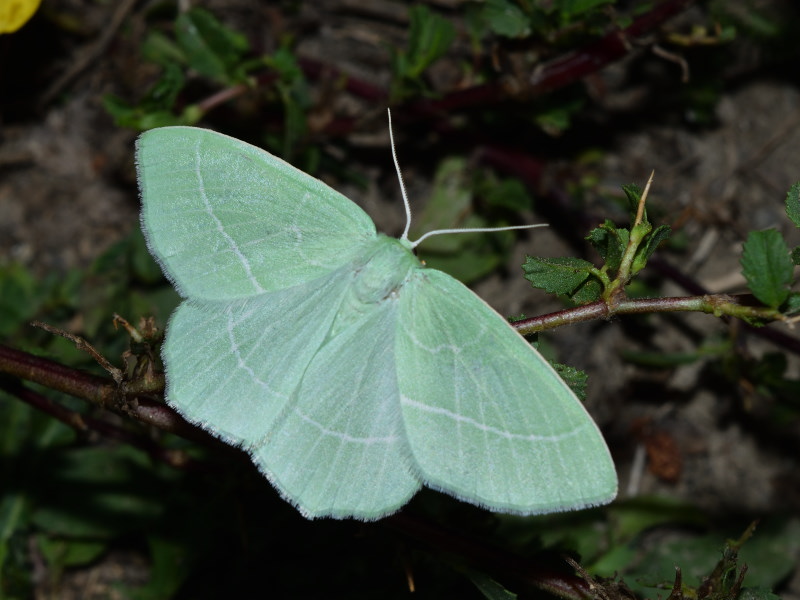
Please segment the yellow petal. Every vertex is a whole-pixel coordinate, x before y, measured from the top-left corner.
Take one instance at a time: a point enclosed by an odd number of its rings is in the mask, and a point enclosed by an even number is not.
[[[5,33],[13,33],[22,27],[33,15],[39,7],[41,0],[0,0],[0,34]]]

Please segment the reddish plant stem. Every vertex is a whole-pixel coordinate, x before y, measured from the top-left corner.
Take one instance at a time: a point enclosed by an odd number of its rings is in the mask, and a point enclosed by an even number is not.
[[[708,294],[707,290],[697,282],[683,273],[678,269],[657,256],[652,256],[648,262],[648,267],[652,268],[682,287],[688,292],[694,294]],[[767,340],[776,345],[790,351],[795,354],[800,355],[800,339],[775,329],[764,327],[754,327],[746,323],[742,323],[743,328],[750,333]],[[728,317],[722,317],[727,321]]]
[[[74,396],[104,407],[111,404],[116,395],[116,386],[110,379],[97,376],[72,368],[67,367],[49,359],[40,357],[5,346],[0,345],[0,372],[6,373],[25,380],[34,381],[48,388]]]
[[[438,100],[424,100],[414,103],[411,107],[422,113],[445,113],[470,107],[493,104],[510,99],[525,100],[547,93],[573,83],[627,55],[632,49],[632,40],[651,31],[692,4],[695,0],[668,0],[655,6],[652,10],[636,19],[628,28],[611,32],[599,40],[590,43],[577,50],[551,61],[535,71],[523,86],[518,80],[513,87],[503,81],[496,81],[449,94]]]
[[[578,232],[588,230],[602,222],[601,218],[576,209],[563,189],[554,186],[543,190],[541,177],[544,169],[544,162],[518,149],[494,144],[483,147],[477,157],[481,162],[520,179],[530,190],[535,190],[538,198],[537,209],[549,220],[552,227],[580,254],[586,250],[586,242]],[[580,322],[597,318],[609,318],[608,308],[602,303],[597,306],[593,304],[517,322],[513,325],[527,334],[565,324],[562,313],[572,311],[566,323]],[[648,266],[679,285],[695,296],[722,297],[709,293],[704,287],[658,256],[653,256],[648,261]],[[769,327],[757,327],[741,322],[743,330],[769,341],[800,356],[800,339]],[[687,299],[638,299],[619,313],[648,312],[657,308],[659,312],[696,310],[691,308],[681,308],[680,302],[692,302],[691,297]],[[721,320],[728,322],[730,317],[723,315]],[[745,296],[737,296],[740,300]]]
[[[114,439],[141,450],[154,459],[177,468],[197,469],[200,465],[184,452],[165,448],[154,440],[134,433],[107,421],[89,416],[73,411],[26,387],[17,381],[0,381],[0,389],[80,432],[96,432],[107,438]]]
[[[23,386],[19,380],[13,380],[4,378],[0,380],[0,389],[11,395],[16,397],[29,405],[80,432],[85,432],[91,430],[92,423],[79,413],[72,411],[42,395],[37,393],[30,389]]]
[[[223,89],[214,94],[213,94],[197,104],[197,108],[204,114],[216,107],[248,92],[249,88],[243,84],[239,84],[234,86]],[[269,79],[274,80],[274,75]]]
[[[141,422],[178,435],[205,443],[214,438],[187,422],[161,401],[149,397],[164,390],[161,377],[147,385],[145,390],[135,381],[118,384],[110,380],[67,367],[53,361],[0,345],[0,371],[88,401],[103,407],[118,410]],[[769,319],[769,310],[748,306],[743,301],[745,296],[703,295],[705,296],[622,300],[612,305],[602,301],[516,322],[512,325],[522,334],[526,335],[568,324],[602,318],[607,319],[616,314],[628,314],[683,311],[702,312],[720,315],[737,315]],[[84,430],[88,428],[85,417],[64,408],[38,395],[34,396],[20,391],[11,391],[30,404],[77,429]],[[99,421],[93,429],[103,428]]]
[[[517,81],[512,87],[505,78],[449,93],[438,99],[425,99],[414,102],[396,111],[400,122],[410,120],[415,116],[436,121],[428,127],[440,131],[450,129],[442,117],[453,111],[496,104],[510,99],[527,100],[566,86],[594,73],[628,54],[634,46],[631,41],[650,32],[691,5],[696,0],[665,0],[645,14],[640,16],[626,29],[613,31],[601,38],[555,59],[547,63],[533,73],[529,80],[522,85]],[[389,94],[384,89],[354,77],[335,67],[310,58],[299,58],[298,62],[306,77],[315,81],[324,78],[342,78],[343,87],[348,93],[375,104],[387,102]],[[335,118],[326,125],[325,130],[329,135],[345,136],[357,126],[358,120],[350,118]],[[271,84],[275,77],[273,71],[257,75],[259,85]]]
[[[382,88],[349,75],[336,67],[331,66],[314,59],[308,58],[298,58],[298,63],[306,77],[316,80],[324,78],[329,79],[341,79],[343,82],[343,87],[345,91],[364,100],[370,101],[374,103],[379,103],[385,101],[389,94]]]
[[[768,320],[774,318],[773,311],[747,305],[744,301],[752,298],[748,295],[732,296],[720,295],[654,298],[624,299],[612,305],[601,300],[585,305],[514,322],[513,325],[521,334],[526,335],[561,326],[600,318],[607,319],[618,314],[634,314],[664,312],[702,312],[707,314],[726,315],[739,315]]]
[[[119,386],[109,378],[101,377],[62,365],[54,361],[0,345],[0,373],[6,373],[21,379],[34,382],[53,390],[59,391],[102,407],[122,411],[126,414],[143,423],[153,425],[162,430],[196,440],[201,430],[188,423],[163,403],[141,396],[142,391],[136,389],[136,385],[125,384]],[[41,410],[78,429],[85,429],[71,412],[44,398],[40,401],[33,399],[29,402]]]

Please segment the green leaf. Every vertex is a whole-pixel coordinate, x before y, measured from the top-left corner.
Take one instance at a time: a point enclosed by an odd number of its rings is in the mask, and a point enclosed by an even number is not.
[[[628,202],[628,209],[631,219],[632,224],[638,211],[638,207],[643,191],[637,184],[627,184],[622,186],[622,189]],[[646,222],[646,212],[643,216],[643,222]]]
[[[480,572],[470,570],[467,574],[469,578],[487,600],[515,600],[518,596],[508,590],[499,583],[485,574]]]
[[[572,295],[589,277],[594,267],[590,262],[574,257],[566,257],[548,258],[528,256],[523,266],[524,276],[537,288],[542,289],[550,293]]]
[[[571,20],[600,6],[614,3],[615,0],[564,0],[561,7],[562,17]]]
[[[741,260],[742,272],[750,289],[757,299],[767,306],[777,309],[788,297],[790,292],[788,287],[792,281],[793,273],[793,264],[789,254],[789,249],[780,233],[772,228],[768,230],[751,232],[744,246]]]
[[[111,114],[118,126],[144,130],[156,127],[186,124],[192,122],[172,113],[178,95],[182,90],[185,84],[185,79],[181,67],[174,63],[166,63],[160,78],[145,94],[137,105],[132,105],[113,95],[109,94],[103,97],[104,108]]]
[[[415,239],[429,231],[448,228],[474,228],[505,224],[494,219],[490,221],[474,210],[473,180],[464,157],[448,157],[441,161],[434,177],[433,190],[426,205],[414,221],[410,238]],[[466,283],[473,281],[489,273],[504,261],[515,237],[513,233],[507,231],[488,234],[474,233],[434,236],[425,240],[419,249],[419,255],[430,267],[442,270]]]
[[[794,265],[800,265],[800,246],[793,248],[791,252],[791,259]]]
[[[164,67],[171,65],[186,64],[187,60],[186,55],[179,45],[166,35],[158,31],[151,31],[147,35],[142,43],[141,50],[142,57],[147,61],[153,62]]]
[[[127,446],[109,447],[96,446],[84,448],[62,449],[58,455],[58,459],[40,470],[41,481],[37,481],[39,500],[32,516],[33,524],[56,535],[85,538],[103,538],[124,533],[144,530],[164,514],[163,488],[180,475],[175,471],[163,466],[155,467],[144,453]],[[85,495],[87,489],[93,490],[90,496]]]
[[[237,68],[250,48],[245,36],[226,27],[218,21],[214,15],[205,9],[195,7],[179,16],[175,24],[175,35],[190,67],[210,78],[225,85],[240,83],[243,79]]]
[[[650,495],[644,495],[633,498],[622,499],[610,509],[615,531],[615,536],[619,541],[626,542],[634,540],[644,532],[661,526],[681,528],[685,526],[698,527],[704,525],[708,518],[702,511],[684,500],[662,496]],[[605,572],[599,568],[595,571],[601,575],[612,576],[618,565]]]
[[[712,572],[721,558],[735,565],[745,565],[749,567],[745,581],[750,586],[768,588],[775,586],[792,572],[799,554],[797,541],[800,534],[800,520],[777,518],[760,524],[752,538],[748,539],[737,553],[725,548],[724,539],[718,532],[685,539],[676,539],[656,545],[639,558],[639,563],[625,574],[625,580],[635,592],[646,598],[663,598],[663,589],[654,588],[674,581],[675,566],[681,567],[683,574],[683,585],[689,588],[698,587]],[[720,589],[720,597],[724,597],[725,589]],[[731,537],[736,538],[738,533],[731,531]]]
[[[785,315],[791,315],[800,312],[800,293],[795,292],[791,292],[789,296],[786,300],[783,306],[783,311]]]
[[[407,56],[407,70],[405,76],[413,78],[419,77],[426,68],[446,53],[455,38],[455,29],[452,23],[443,17],[430,11],[426,5],[415,5],[410,10],[410,23],[409,42]]]
[[[18,530],[6,541],[0,540],[0,597],[11,600],[20,600],[34,597],[33,571],[31,567],[30,532],[25,530]],[[41,582],[38,576],[36,587],[40,589]]]
[[[35,277],[24,267],[15,263],[0,267],[0,336],[8,337],[36,315],[43,300],[41,291]]]
[[[799,182],[792,185],[787,195],[785,203],[787,215],[796,227],[800,227],[800,182]]]
[[[797,404],[800,397],[800,380],[789,378],[787,374],[788,368],[788,361],[786,355],[781,352],[767,352],[758,360],[753,360],[737,364],[736,376],[743,375],[745,379],[755,384],[756,392],[766,397],[775,398],[785,406],[789,403]]]
[[[9,574],[10,562],[15,562],[17,542],[22,535],[28,544],[31,511],[34,505],[33,497],[29,490],[36,487],[54,456],[50,449],[74,442],[75,432],[68,426],[0,391],[0,482],[13,482],[13,485],[0,485],[0,560],[0,598],[10,590],[5,582],[16,578],[16,574]],[[29,561],[29,550],[24,553]]]
[[[170,63],[164,66],[164,70],[161,77],[147,93],[139,105],[145,109],[154,110],[160,109],[165,110],[171,110],[174,106],[179,93],[181,92],[185,84],[185,79],[182,69],[176,64]]]
[[[581,401],[585,401],[588,379],[586,372],[568,365],[557,363],[551,363],[551,365],[559,375],[567,384]]]
[[[568,549],[581,557],[581,561],[586,568],[592,570],[592,563],[599,556],[608,551],[608,545],[611,537],[608,526],[598,510],[591,509],[572,513],[557,513],[536,518],[535,532],[521,525],[525,521],[507,519],[508,526],[514,526],[516,536],[523,536],[530,537],[528,543],[531,548],[541,546]]]
[[[414,221],[411,232],[411,238],[417,238],[429,231],[447,228],[481,227],[486,225],[483,220],[475,221],[471,218],[474,214],[472,207],[473,196],[467,171],[467,162],[465,157],[445,157],[437,167],[432,186],[432,191],[424,208]],[[421,245],[420,250],[441,253],[458,253],[464,242],[462,235],[433,236]]]
[[[138,587],[125,586],[125,596],[135,600],[148,600],[156,598],[173,598],[189,573],[187,556],[190,548],[185,544],[171,540],[162,539],[159,537],[153,536],[148,539],[150,548],[151,571],[149,580],[145,585]]]
[[[307,82],[294,54],[288,46],[284,45],[277,50],[271,55],[263,58],[264,64],[276,71],[278,76],[275,86],[284,109],[284,116],[283,139],[278,145],[281,155],[288,160],[295,161],[296,150],[308,133],[307,111],[312,104]]]
[[[531,32],[528,18],[524,12],[520,9],[518,3],[508,0],[487,0],[483,4],[481,15],[483,20],[487,23],[489,27],[495,34],[511,38],[520,38],[527,37]]]
[[[646,236],[642,243],[638,248],[635,255],[631,270],[631,274],[636,274],[644,268],[649,259],[661,243],[669,238],[671,233],[671,227],[662,224]]]
[[[421,76],[428,67],[446,53],[455,37],[455,29],[452,23],[443,17],[430,11],[426,5],[415,5],[409,10],[410,24],[408,47],[404,50],[398,50],[390,47],[392,74],[391,95],[395,100],[426,91]]]
[[[72,539],[39,534],[36,538],[38,548],[50,568],[54,569],[58,572],[62,572],[64,568],[85,565],[94,560],[105,551],[107,546],[106,542],[88,540]]]
[[[488,180],[484,177],[481,181],[476,183],[476,193],[480,194],[489,206],[506,208],[515,211],[522,211],[530,208],[533,203],[530,195],[526,187],[519,179],[511,178],[502,179],[498,181],[492,178],[489,185],[481,185],[479,184]]]
[[[640,559],[634,571],[626,574],[626,581],[635,592],[647,598],[658,598],[657,589],[674,580],[676,566],[681,567],[684,585],[696,586],[715,568],[723,543],[718,535],[708,535],[700,538],[671,540],[656,545]]]
[[[612,221],[606,220],[603,224],[591,231],[585,239],[589,241],[603,259],[608,268],[616,271],[619,268],[624,251],[628,244],[629,236],[629,231],[624,228],[617,228]]]
[[[584,305],[598,300],[603,292],[603,286],[599,280],[594,277],[590,277],[569,296],[572,301],[578,305]]]
[[[550,136],[557,137],[567,130],[571,125],[575,116],[585,105],[585,101],[581,98],[567,98],[566,95],[560,95],[560,97],[554,96],[551,102],[545,101],[540,104],[541,108],[536,113],[533,117],[534,122],[544,131]]]

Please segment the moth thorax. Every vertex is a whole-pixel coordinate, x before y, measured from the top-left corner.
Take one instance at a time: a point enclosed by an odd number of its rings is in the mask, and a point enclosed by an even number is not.
[[[374,250],[366,261],[356,270],[353,290],[356,301],[367,303],[375,303],[384,301],[388,298],[405,283],[410,270],[419,265],[417,258],[397,240],[380,234],[374,244]]]

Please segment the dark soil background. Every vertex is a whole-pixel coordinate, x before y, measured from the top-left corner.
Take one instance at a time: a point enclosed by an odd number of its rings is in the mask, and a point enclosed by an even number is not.
[[[653,169],[655,178],[648,207],[653,222],[669,224],[685,243],[683,252],[664,251],[645,277],[662,296],[694,294],[664,274],[672,267],[710,293],[746,293],[739,260],[748,231],[774,227],[794,246],[800,237],[784,213],[785,192],[800,179],[800,101],[798,59],[773,61],[769,50],[749,39],[739,39],[731,45],[727,63],[710,67],[702,46],[685,51],[689,79],[717,76],[717,93],[702,115],[695,103],[672,101],[691,85],[682,81],[682,65],[657,55],[646,39],[624,58],[581,80],[588,100],[579,122],[560,135],[503,140],[529,151],[543,167],[535,193],[542,204],[559,189],[568,214],[589,216],[520,236],[506,267],[474,284],[476,292],[503,315],[541,315],[564,307],[558,300],[532,289],[518,270],[526,255],[567,256],[577,252],[564,230],[579,238],[606,217],[624,222],[625,214],[608,200],[626,183],[644,184]],[[159,72],[140,58],[139,47],[153,3],[46,0],[35,18],[18,33],[0,37],[0,264],[18,263],[41,278],[89,268],[99,255],[140,225],[132,148],[137,132],[119,127],[103,107],[102,97],[110,92],[134,102]],[[786,352],[789,378],[800,378],[800,362],[790,350],[708,315],[680,313],[618,318],[561,328],[543,336],[560,361],[585,370],[589,376],[587,407],[607,437],[620,475],[620,499],[653,494],[685,500],[712,514],[732,513],[755,517],[799,512],[798,413],[776,433],[767,419],[775,400],[753,388],[745,373],[738,382],[726,380],[704,360],[669,368],[645,369],[623,358],[622,352],[689,353],[710,341],[734,338],[742,355],[756,357],[766,352]],[[389,89],[388,46],[404,46],[408,28],[406,4],[381,0],[282,3],[251,0],[210,0],[199,3],[248,38],[255,53],[274,52],[282,36],[293,35],[296,56],[321,62],[379,88]],[[389,152],[384,99],[371,102],[342,90],[323,76],[312,83],[311,138],[333,152],[343,140],[352,153],[348,166],[367,179],[362,187],[321,171],[320,176],[365,208],[381,230],[396,236],[402,229],[403,213]],[[433,165],[450,152],[478,158],[484,149],[478,136],[449,138],[400,105],[393,107],[399,158],[413,204],[421,208],[430,190]],[[110,581],[148,579],[147,553],[123,546],[88,567],[67,573],[56,588],[39,587],[37,598],[115,597]],[[460,55],[439,60],[428,73],[432,88],[441,92],[465,85]],[[706,5],[696,5],[665,24],[664,29],[683,32],[708,19]],[[439,0],[429,6],[457,21],[461,1]],[[781,590],[784,598],[800,598],[800,571],[796,571]],[[326,127],[346,117],[357,123],[348,134],[336,137]],[[82,335],[81,313],[58,325]],[[562,213],[537,205],[545,216],[529,214],[531,220],[549,220]],[[796,329],[772,324],[778,330],[800,343]],[[789,3],[772,3],[792,18],[799,16]],[[224,106],[208,115],[219,123],[229,114]],[[463,53],[469,45],[462,34],[455,44]],[[470,117],[453,112],[455,122]],[[660,532],[666,539],[681,532]]]

